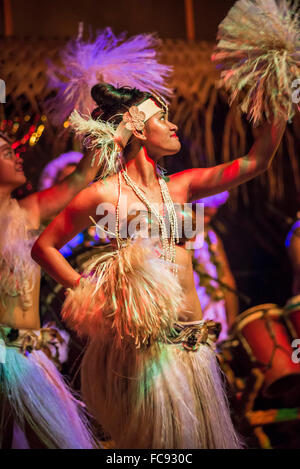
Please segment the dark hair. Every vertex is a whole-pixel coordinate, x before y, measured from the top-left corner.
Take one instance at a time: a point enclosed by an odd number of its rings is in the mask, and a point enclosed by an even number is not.
[[[109,120],[117,125],[121,122],[122,118],[121,114],[127,111],[130,106],[139,104],[149,98],[155,99],[150,93],[141,91],[135,88],[125,87],[116,88],[112,85],[107,83],[103,83],[97,84],[91,89],[91,95],[98,106],[92,113],[93,120],[99,117],[105,121]]]
[[[0,131],[0,138],[4,140],[9,144],[11,145],[13,142],[12,140],[6,132],[4,132]]]

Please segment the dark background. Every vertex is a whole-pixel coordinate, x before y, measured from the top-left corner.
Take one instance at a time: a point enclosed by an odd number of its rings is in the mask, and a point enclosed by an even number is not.
[[[110,1],[104,0],[67,0],[62,1],[40,0],[11,0],[13,13],[14,33],[23,36],[60,37],[76,36],[78,22],[83,21],[86,28],[100,29],[106,26],[111,26],[115,33],[119,33],[125,30],[131,35],[156,31],[161,38],[186,38],[184,0],[114,0]],[[230,7],[235,3],[231,0],[194,0],[195,28],[197,39],[214,41],[218,24],[226,15]]]

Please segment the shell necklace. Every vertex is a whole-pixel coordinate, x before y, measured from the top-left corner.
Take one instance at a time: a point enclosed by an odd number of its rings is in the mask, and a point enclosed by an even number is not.
[[[144,204],[147,208],[149,213],[154,215],[158,222],[160,230],[160,236],[162,247],[162,256],[164,260],[171,262],[172,266],[172,271],[176,276],[177,272],[176,257],[176,252],[175,248],[176,242],[179,242],[178,221],[174,204],[172,200],[165,180],[161,177],[158,178],[163,202],[166,209],[168,221],[170,228],[170,240],[167,232],[169,231],[167,226],[166,217],[160,214],[156,207],[149,201],[144,192],[130,177],[127,172],[127,170],[121,170],[119,173],[119,199],[120,201],[121,187],[121,177],[122,175],[127,185],[131,187],[136,195]],[[117,208],[116,231],[117,237],[119,234],[119,202]]]

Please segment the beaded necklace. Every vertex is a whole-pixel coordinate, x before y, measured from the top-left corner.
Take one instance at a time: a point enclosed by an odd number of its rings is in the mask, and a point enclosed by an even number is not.
[[[177,275],[176,254],[175,245],[179,240],[178,221],[174,204],[172,200],[165,180],[161,177],[158,178],[163,202],[166,209],[170,227],[170,240],[168,234],[168,229],[166,223],[165,216],[162,216],[153,204],[149,201],[144,192],[130,177],[126,169],[120,171],[118,174],[119,188],[118,201],[116,211],[116,235],[118,246],[120,248],[119,214],[119,209],[121,194],[121,177],[123,177],[127,185],[131,187],[134,192],[147,208],[149,213],[154,215],[158,221],[160,232],[160,236],[162,247],[162,255],[163,259],[172,263],[172,272]]]

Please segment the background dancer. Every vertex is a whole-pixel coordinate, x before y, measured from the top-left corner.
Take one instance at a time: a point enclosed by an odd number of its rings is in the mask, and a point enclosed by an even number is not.
[[[58,213],[76,194],[93,180],[97,172],[97,166],[91,167],[91,153],[84,156],[73,173],[57,184],[43,191],[32,194],[19,201],[11,197],[11,192],[27,181],[22,167],[23,159],[16,156],[7,134],[0,134],[0,223],[1,227],[0,242],[1,259],[0,268],[0,290],[1,294],[0,313],[0,328],[1,338],[5,345],[5,362],[0,364],[0,400],[1,422],[0,435],[3,445],[10,447],[13,431],[13,422],[15,422],[15,435],[14,444],[19,447],[76,448],[92,448],[92,441],[82,415],[82,405],[72,395],[51,360],[51,351],[56,343],[57,350],[62,339],[55,329],[47,328],[40,329],[39,300],[40,270],[30,257],[30,250],[38,234],[41,224]]]

